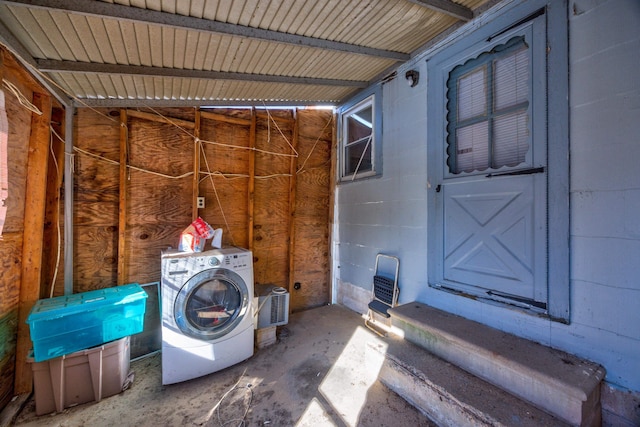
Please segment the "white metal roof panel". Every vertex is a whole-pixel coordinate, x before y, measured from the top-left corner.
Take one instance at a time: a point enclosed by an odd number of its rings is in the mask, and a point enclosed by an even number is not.
[[[399,60],[383,52],[403,54],[407,58],[431,39],[459,21],[455,14],[442,13],[408,0],[126,0],[71,0],[64,2],[53,0],[0,0],[0,21],[31,57],[31,61],[45,60],[62,61],[48,72],[62,89],[77,98],[143,100],[258,99],[299,100],[303,102],[339,102],[354,92],[355,87],[341,82],[371,82],[396,65]],[[206,80],[200,75],[178,77],[170,70],[185,70],[235,73],[239,78]],[[63,68],[70,63],[122,65],[108,74],[95,68],[90,71]],[[290,77],[292,83],[252,81],[251,76]],[[456,4],[473,10],[485,4],[488,0],[456,0]],[[136,67],[152,67],[167,75],[140,75]],[[326,82],[301,84],[296,79],[322,79]]]

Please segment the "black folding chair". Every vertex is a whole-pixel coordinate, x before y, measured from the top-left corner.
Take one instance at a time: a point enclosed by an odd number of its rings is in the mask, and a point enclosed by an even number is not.
[[[399,292],[398,282],[399,264],[399,260],[397,257],[383,254],[377,254],[376,258],[373,282],[372,300],[368,305],[368,310],[367,317],[364,324],[370,329],[383,337],[386,333],[380,331],[375,325],[374,313],[381,316],[386,319],[390,318],[388,309],[396,306]],[[384,276],[379,273],[379,264],[380,258],[386,258],[395,262],[395,273],[393,277]]]

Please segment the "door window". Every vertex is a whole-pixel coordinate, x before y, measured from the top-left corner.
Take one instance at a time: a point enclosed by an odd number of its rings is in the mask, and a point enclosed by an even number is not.
[[[474,59],[455,67],[450,73],[447,84],[448,98],[447,129],[448,133],[447,164],[450,173],[455,174],[516,166],[524,162],[529,148],[529,112],[530,52],[523,36],[513,38],[506,43],[498,46]]]

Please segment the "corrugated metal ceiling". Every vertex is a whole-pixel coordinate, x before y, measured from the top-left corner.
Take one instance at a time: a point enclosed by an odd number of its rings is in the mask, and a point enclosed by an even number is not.
[[[25,61],[61,96],[68,96],[78,103],[98,106],[286,104],[290,105],[337,104],[381,77],[445,31],[472,18],[489,0],[348,0],[89,0],[0,0],[0,41]]]

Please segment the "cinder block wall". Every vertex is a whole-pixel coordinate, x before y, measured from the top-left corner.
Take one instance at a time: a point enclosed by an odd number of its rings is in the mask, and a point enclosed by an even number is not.
[[[571,288],[571,323],[567,325],[542,319],[502,307],[482,303],[429,288],[427,281],[427,159],[429,155],[426,79],[426,57],[418,57],[397,72],[398,77],[383,85],[383,173],[381,177],[338,185],[336,229],[333,245],[335,258],[334,281],[337,301],[346,301],[355,308],[366,305],[365,301],[353,302],[358,298],[368,300],[376,252],[384,252],[400,256],[400,303],[417,300],[505,331],[555,347],[602,364],[607,370],[607,389],[603,399],[606,422],[615,413],[631,425],[639,425],[640,366],[637,362],[640,348],[640,268],[637,261],[640,257],[640,169],[637,165],[640,153],[640,80],[637,76],[640,59],[640,2],[633,0],[569,0],[567,4],[569,20],[570,116]],[[407,68],[420,70],[421,78],[419,85],[410,89],[403,77]],[[554,144],[554,135],[549,135],[549,144]]]

